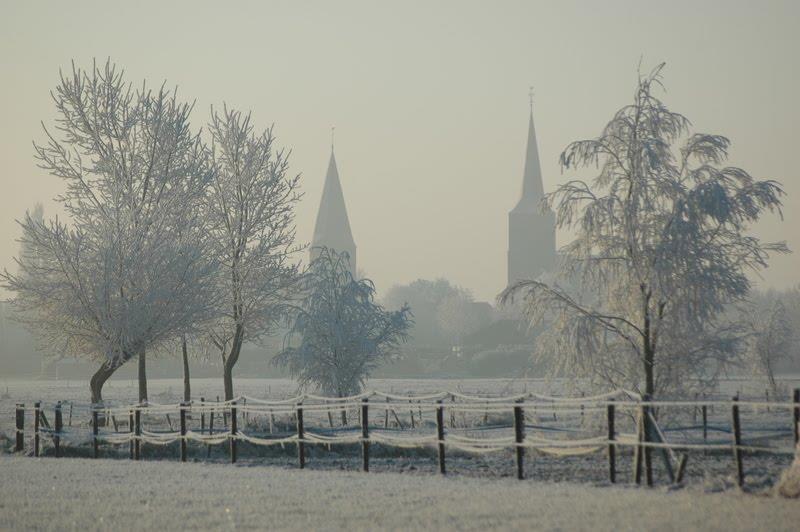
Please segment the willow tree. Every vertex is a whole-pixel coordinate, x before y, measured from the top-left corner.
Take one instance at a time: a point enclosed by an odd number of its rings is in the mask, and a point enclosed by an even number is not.
[[[34,145],[39,165],[64,181],[65,192],[57,198],[67,218],[40,221],[29,215],[22,222],[22,248],[30,251],[17,258],[19,271],[2,275],[5,286],[15,294],[14,305],[35,336],[50,350],[65,355],[88,357],[100,363],[90,382],[92,401],[100,402],[103,384],[119,366],[136,357],[139,361],[140,400],[146,400],[145,353],[192,327],[208,313],[214,268],[206,253],[206,235],[200,229],[199,206],[213,172],[207,151],[188,123],[192,106],[179,102],[174,92],[132,87],[111,62],[85,70],[73,67],[70,75],[63,75],[52,96],[58,113],[55,130],[45,128],[46,142]]]
[[[765,267],[770,253],[788,251],[784,243],[764,243],[749,232],[752,225],[766,212],[780,212],[782,189],[776,181],[756,180],[742,168],[723,166],[731,142],[723,136],[690,132],[690,120],[666,107],[654,94],[661,83],[662,64],[639,80],[632,103],[619,109],[597,138],[572,142],[559,157],[562,169],[568,172],[580,167],[598,168],[600,173],[588,181],[573,179],[546,196],[543,202],[557,213],[557,227],[574,231],[575,238],[562,249],[561,284],[529,279],[515,284],[500,294],[503,301],[520,298],[531,322],[548,321],[548,327],[539,344],[539,355],[548,359],[557,373],[593,379],[607,386],[631,386],[651,396],[686,386],[689,376],[710,380],[736,355],[742,332],[738,324],[726,321],[722,312],[729,304],[744,300],[750,288],[748,274]]]
[[[297,378],[301,387],[314,386],[327,395],[343,397],[359,392],[370,373],[397,351],[399,345],[407,340],[412,321],[409,307],[405,304],[397,311],[387,311],[374,301],[375,287],[369,279],[354,279],[350,271],[348,254],[322,248],[304,277],[304,296],[299,307],[292,316],[290,330],[286,337],[284,350],[273,360],[275,364],[288,368],[293,377]],[[343,424],[347,423],[343,411]]]
[[[222,357],[225,399],[233,399],[233,370],[239,359],[244,342],[254,342],[275,330],[286,315],[298,277],[298,267],[294,257],[303,248],[295,245],[294,209],[301,196],[298,191],[299,175],[289,175],[287,151],[276,149],[272,129],[256,133],[249,116],[225,107],[221,113],[213,111],[209,128],[213,142],[213,158],[218,170],[206,197],[204,213],[206,227],[213,246],[213,252],[220,265],[217,287],[218,294],[215,318],[208,328],[211,341],[217,346]]]

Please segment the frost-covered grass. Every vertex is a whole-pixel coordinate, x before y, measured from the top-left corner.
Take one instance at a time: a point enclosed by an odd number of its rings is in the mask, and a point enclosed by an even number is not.
[[[670,490],[659,488],[651,490],[626,487],[600,488],[570,483],[522,482],[511,479],[455,478],[374,473],[305,470],[213,464],[40,458],[0,456],[0,530],[176,530],[181,529],[364,530],[387,529],[422,530],[479,530],[496,529],[519,530],[796,530],[800,509],[796,501],[737,493],[705,493],[697,489]]]

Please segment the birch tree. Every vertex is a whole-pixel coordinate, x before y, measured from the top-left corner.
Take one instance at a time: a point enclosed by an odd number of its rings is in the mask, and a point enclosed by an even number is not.
[[[227,401],[234,397],[233,372],[245,341],[254,342],[275,330],[287,313],[298,276],[295,254],[303,248],[295,244],[294,209],[301,196],[298,191],[299,175],[289,176],[289,152],[275,148],[272,128],[256,134],[250,116],[224,107],[221,113],[213,111],[209,128],[213,142],[213,159],[218,169],[206,198],[205,210],[208,232],[221,268],[216,282],[219,295],[216,317],[210,328],[210,335],[222,356],[225,397]]]
[[[288,368],[293,377],[297,378],[301,387],[314,386],[326,394],[343,397],[359,392],[370,373],[396,352],[400,344],[406,341],[412,323],[410,309],[406,304],[396,311],[388,311],[374,302],[375,287],[369,279],[355,280],[349,270],[349,258],[345,252],[340,254],[323,247],[304,278],[304,295],[300,306],[292,316],[291,326],[282,351],[274,360],[275,364]]]
[[[690,132],[690,120],[668,109],[654,94],[660,85],[663,64],[639,79],[633,102],[618,111],[597,138],[571,143],[560,156],[561,168],[568,172],[583,166],[600,169],[592,180],[570,180],[545,197],[544,203],[556,212],[558,228],[574,230],[575,238],[562,249],[562,285],[529,279],[509,287],[500,295],[503,302],[518,298],[532,323],[548,320],[549,328],[539,340],[539,354],[550,361],[555,372],[565,375],[590,378],[607,386],[631,386],[650,396],[686,387],[690,376],[710,380],[734,357],[742,335],[741,325],[724,320],[722,313],[726,306],[743,300],[751,289],[748,274],[766,267],[769,254],[788,252],[784,243],[764,243],[750,233],[750,227],[766,212],[780,212],[782,188],[776,181],[757,180],[741,168],[723,166],[731,143],[723,136]]]
[[[63,180],[65,192],[57,198],[67,218],[39,221],[28,215],[21,223],[23,248],[35,250],[36,262],[23,255],[18,258],[19,273],[3,273],[4,285],[15,294],[14,304],[35,335],[50,350],[67,355],[88,357],[100,363],[90,382],[93,403],[102,400],[102,385],[119,366],[136,357],[139,361],[140,400],[146,400],[145,353],[191,328],[206,315],[212,298],[213,262],[208,260],[205,233],[200,231],[199,206],[214,171],[210,158],[198,135],[191,131],[189,121],[192,106],[179,102],[174,91],[133,87],[110,61],[103,66],[84,70],[75,67],[62,77],[52,96],[58,115],[55,129],[44,127],[46,142],[34,144],[39,166]]]

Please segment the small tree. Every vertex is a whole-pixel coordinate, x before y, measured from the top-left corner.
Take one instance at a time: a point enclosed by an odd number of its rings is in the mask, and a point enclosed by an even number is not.
[[[545,197],[545,204],[556,211],[558,227],[574,229],[576,238],[562,249],[562,273],[574,291],[533,279],[512,285],[500,296],[504,302],[520,296],[531,322],[550,320],[550,326],[539,342],[539,353],[551,360],[557,373],[591,378],[613,386],[634,386],[649,395],[682,387],[690,375],[713,379],[735,353],[734,348],[743,335],[739,325],[721,320],[721,313],[729,304],[743,300],[750,288],[748,273],[765,267],[770,252],[788,252],[784,243],[764,243],[747,233],[751,225],[766,211],[779,211],[783,192],[775,181],[757,181],[740,168],[718,166],[727,158],[729,140],[719,135],[688,134],[689,120],[667,109],[652,93],[660,83],[661,64],[650,75],[640,78],[633,103],[620,109],[596,139],[572,142],[559,157],[563,170],[585,165],[599,168],[599,173],[590,183],[573,179]]]
[[[746,309],[745,319],[749,327],[751,334],[748,350],[749,359],[757,372],[763,374],[766,378],[774,397],[778,397],[782,394],[775,377],[776,367],[779,362],[789,359],[796,336],[787,313],[787,309],[782,300],[776,298],[772,301],[766,301],[749,305]]]
[[[63,75],[53,95],[58,114],[57,137],[45,128],[48,142],[34,146],[40,166],[64,180],[67,191],[58,198],[68,217],[68,222],[38,220],[28,215],[22,223],[22,248],[29,250],[18,258],[18,274],[3,273],[4,285],[16,294],[14,303],[24,321],[47,348],[66,355],[87,356],[101,363],[90,382],[93,402],[101,401],[102,385],[118,367],[133,358],[139,358],[139,400],[146,400],[145,353],[193,326],[207,314],[212,297],[213,261],[208,261],[205,233],[199,230],[199,205],[214,168],[200,139],[188,128],[191,107],[178,101],[174,92],[133,88],[109,61],[104,67],[86,71],[73,67],[71,75]]]
[[[251,117],[226,108],[220,114],[213,111],[209,127],[213,141],[213,157],[218,170],[206,199],[205,220],[213,246],[213,251],[221,266],[217,281],[218,303],[215,320],[208,327],[212,341],[219,349],[222,357],[225,399],[233,399],[233,369],[238,361],[243,343],[255,341],[274,330],[287,313],[298,278],[298,266],[293,256],[303,248],[295,245],[294,207],[301,197],[297,190],[299,177],[288,175],[288,152],[275,150],[272,129],[256,134],[251,123]]]
[[[274,363],[288,368],[293,377],[297,378],[302,388],[313,384],[326,394],[342,397],[358,393],[371,372],[397,351],[400,344],[406,341],[411,323],[410,309],[406,304],[396,311],[388,311],[374,302],[375,287],[369,279],[355,280],[349,270],[349,258],[346,253],[338,254],[323,247],[304,278],[305,289],[301,307],[294,313],[283,351],[274,359]]]

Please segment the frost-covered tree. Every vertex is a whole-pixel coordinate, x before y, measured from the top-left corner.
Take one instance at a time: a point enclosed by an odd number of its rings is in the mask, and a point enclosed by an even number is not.
[[[751,286],[747,274],[765,267],[770,253],[788,251],[784,243],[764,243],[749,233],[750,226],[766,212],[780,211],[782,190],[776,181],[759,181],[740,168],[722,166],[728,155],[729,139],[717,135],[689,134],[689,120],[668,109],[653,93],[661,84],[662,64],[649,75],[640,77],[633,102],[618,111],[596,139],[572,142],[559,157],[564,171],[587,165],[600,171],[591,181],[571,180],[546,197],[545,204],[556,211],[558,227],[575,231],[575,239],[561,249],[563,285],[532,280],[516,283],[500,295],[505,302],[520,297],[531,321],[549,320],[548,331],[539,339],[540,355],[549,358],[558,374],[588,378],[613,386],[632,386],[649,395],[677,390],[687,384],[689,375],[711,380],[733,355],[743,332],[737,324],[726,321],[721,314],[727,305],[744,300]]]
[[[298,266],[294,256],[303,248],[295,245],[294,209],[300,197],[298,190],[299,176],[288,175],[288,152],[275,149],[272,128],[256,134],[250,116],[225,107],[221,114],[213,111],[209,128],[212,137],[214,162],[218,168],[207,196],[205,210],[208,233],[213,243],[214,253],[221,266],[217,282],[219,296],[216,315],[208,330],[222,357],[225,399],[233,399],[233,372],[244,342],[253,342],[274,331],[290,308],[291,297],[297,286]]]
[[[349,258],[345,252],[340,254],[323,247],[304,277],[304,295],[301,305],[292,318],[284,349],[274,360],[275,364],[288,368],[293,377],[297,378],[302,387],[315,386],[325,394],[343,397],[359,392],[370,373],[389,357],[395,353],[402,342],[406,341],[411,323],[410,308],[406,305],[395,311],[388,311],[374,302],[375,287],[369,279],[355,280],[349,270]]]
[[[20,243],[19,255],[20,259],[30,264],[35,264],[38,260],[38,253],[36,249],[32,247],[30,243],[24,241]],[[43,205],[37,202],[31,211],[26,211],[26,218],[30,217],[33,223],[42,223],[44,220],[44,212]]]
[[[36,261],[23,254],[18,258],[19,273],[2,275],[5,286],[15,294],[14,304],[35,335],[51,350],[64,355],[91,357],[101,365],[90,381],[92,401],[100,401],[103,384],[120,365],[136,357],[140,364],[140,399],[146,401],[145,354],[192,327],[207,315],[212,298],[213,262],[208,260],[206,233],[200,230],[199,208],[213,171],[208,152],[189,125],[190,106],[179,102],[174,92],[132,87],[110,61],[103,66],[82,70],[73,65],[71,73],[62,75],[53,95],[58,115],[55,131],[45,128],[47,142],[34,145],[39,165],[64,181],[65,192],[57,198],[67,215],[66,219],[38,220],[29,215],[22,222],[22,248],[35,250]]]
[[[469,291],[443,278],[433,280],[419,279],[405,285],[393,285],[382,298],[383,306],[398,308],[407,302],[413,310],[414,321],[409,342],[418,345],[431,345],[444,347],[452,344],[456,335],[456,329],[464,331],[463,323],[459,323],[460,317],[453,314],[459,311],[457,307],[472,301],[472,297]]]
[[[476,304],[471,294],[464,289],[445,297],[439,304],[436,310],[436,320],[443,333],[447,335],[451,345],[460,345],[464,337],[490,321],[488,314],[484,309]]]
[[[758,301],[746,307],[744,318],[751,334],[748,347],[748,355],[755,371],[766,377],[774,397],[780,397],[781,391],[776,380],[776,367],[780,362],[789,359],[794,344],[797,338],[791,324],[787,309],[782,300],[776,299],[772,301]]]

